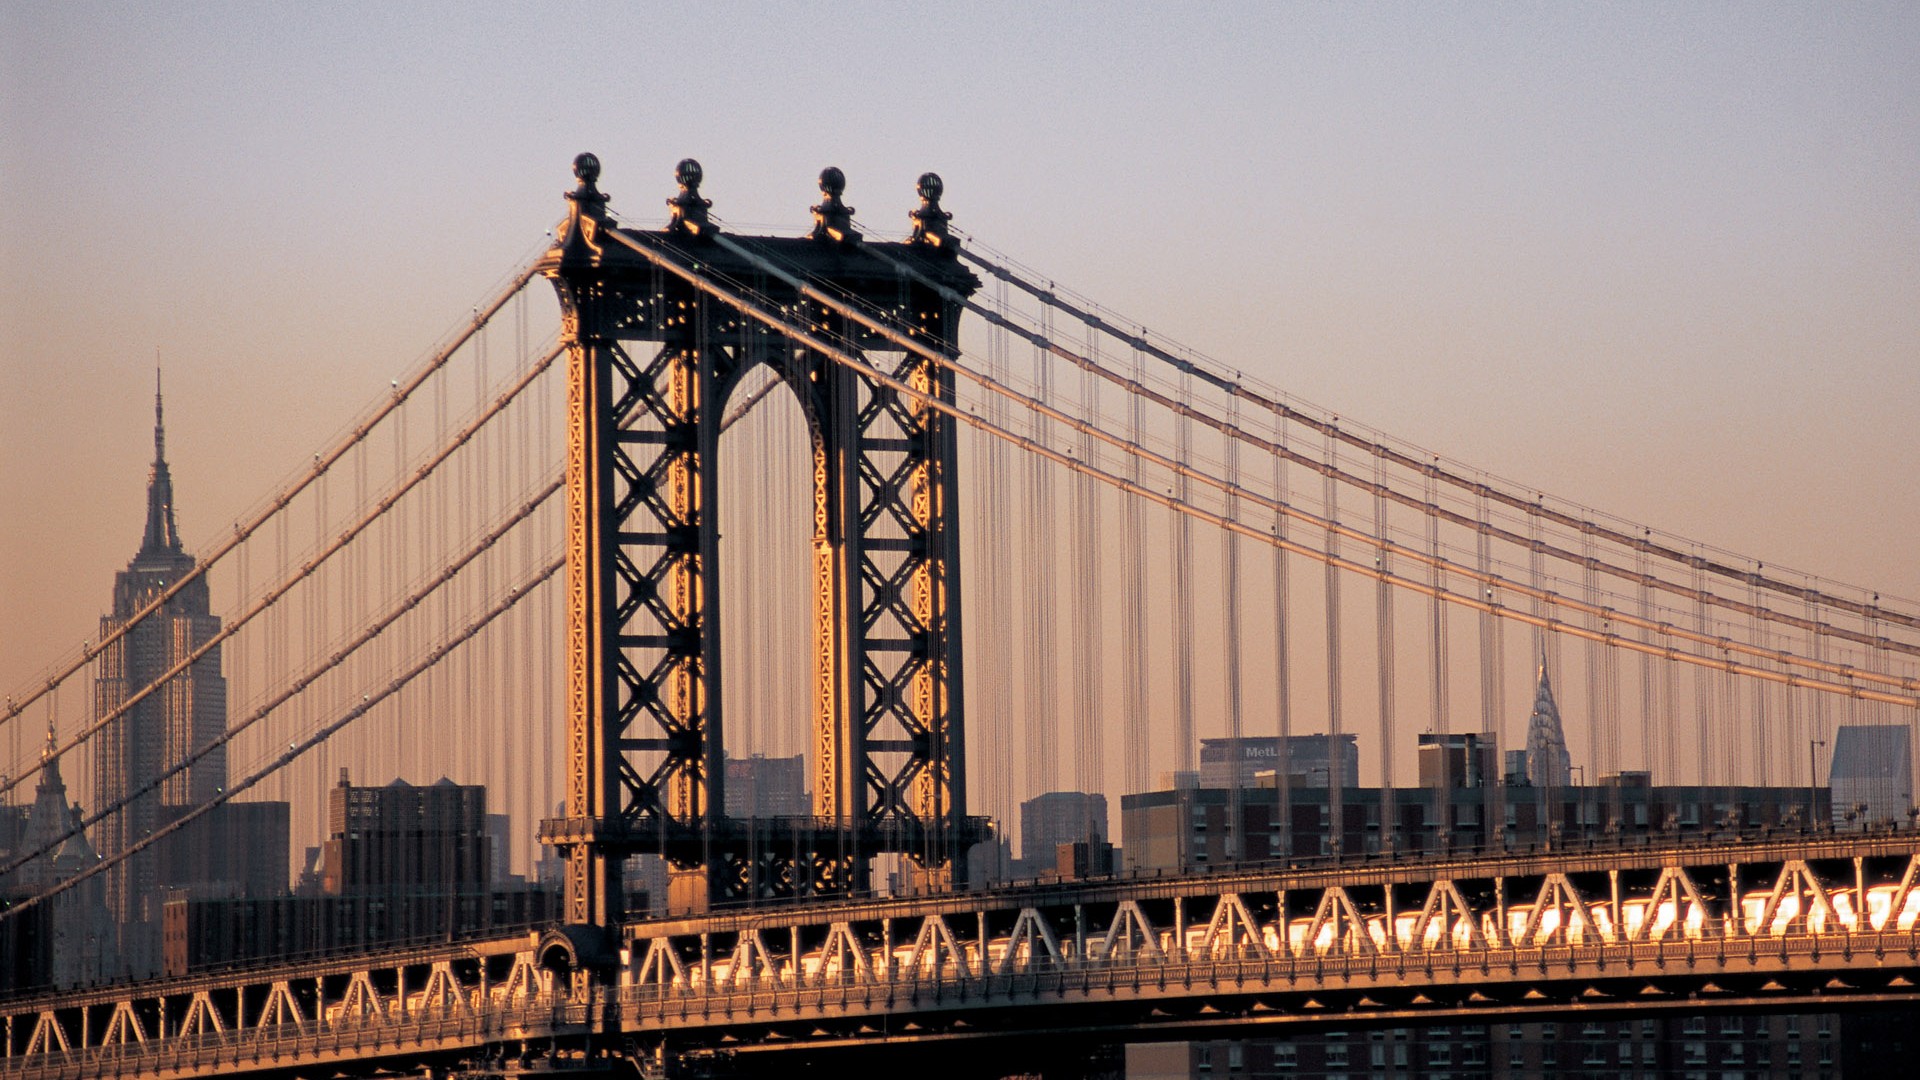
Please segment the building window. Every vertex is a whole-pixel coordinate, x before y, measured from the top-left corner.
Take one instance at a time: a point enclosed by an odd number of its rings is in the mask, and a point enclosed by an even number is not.
[[[1197,1070],[1212,1070],[1212,1047],[1208,1045],[1199,1045],[1194,1048],[1195,1066]]]
[[[1273,1048],[1273,1065],[1277,1068],[1295,1069],[1297,1062],[1297,1049],[1291,1042],[1276,1044]]]
[[[1245,1048],[1243,1043],[1235,1042],[1229,1044],[1227,1048],[1228,1054],[1228,1069],[1233,1070],[1240,1070],[1245,1068],[1244,1052]]]
[[[1348,1047],[1343,1043],[1331,1043],[1326,1046],[1325,1055],[1326,1064],[1330,1066],[1345,1066],[1349,1064]]]
[[[1706,1018],[1702,1016],[1693,1016],[1686,1019],[1683,1026],[1683,1035],[1704,1035],[1706,1031]]]

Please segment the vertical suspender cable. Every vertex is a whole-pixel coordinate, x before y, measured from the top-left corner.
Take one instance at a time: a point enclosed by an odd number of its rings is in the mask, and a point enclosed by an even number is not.
[[[1173,647],[1175,652],[1176,768],[1184,772],[1193,770],[1196,745],[1195,712],[1193,673],[1193,621],[1195,617],[1192,590],[1192,548],[1191,521],[1185,514],[1174,513],[1173,526]],[[1176,418],[1177,459],[1182,462],[1192,461],[1192,420],[1184,412]],[[1176,474],[1174,480],[1175,498],[1182,503],[1190,501],[1189,480],[1184,474]],[[1193,401],[1192,381],[1189,373],[1183,370],[1180,380],[1179,397],[1182,404],[1191,405]]]
[[[1076,630],[1073,648],[1076,678],[1076,789],[1090,793],[1104,790],[1103,746],[1099,737],[1101,658],[1104,642],[1101,619],[1098,526],[1100,495],[1098,481],[1084,472],[1074,476],[1074,563]],[[1082,416],[1093,422],[1099,422],[1098,377],[1092,369],[1082,369],[1079,388]],[[1095,460],[1096,445],[1090,432],[1082,431],[1079,436],[1080,461],[1091,463]],[[1099,363],[1097,332],[1088,329],[1088,355]],[[1085,839],[1092,842],[1100,838],[1089,835]]]
[[[1435,561],[1430,568],[1430,582],[1436,591],[1430,602],[1429,616],[1431,655],[1430,729],[1440,746],[1439,752],[1441,762],[1451,760],[1447,746],[1450,716],[1449,643],[1446,605],[1438,593],[1446,582],[1440,565],[1441,547],[1438,515],[1428,514],[1426,520],[1428,548]],[[1435,770],[1432,789],[1428,793],[1431,803],[1432,820],[1443,842],[1451,839],[1453,828],[1450,786],[1454,781],[1446,775],[1447,769],[1442,767]],[[1423,478],[1425,500],[1431,507],[1437,499],[1434,477],[1429,471]],[[1474,765],[1474,754],[1465,752],[1462,759],[1464,773],[1458,782],[1465,783]],[[1376,479],[1385,481],[1377,464]],[[1377,502],[1384,504],[1384,497],[1377,496]]]
[[[1653,657],[1643,652],[1638,661],[1639,666],[1641,759],[1653,777],[1650,782],[1656,784],[1672,784],[1675,778],[1666,770],[1655,745],[1655,726],[1667,731],[1670,739],[1670,725],[1655,720],[1659,713],[1655,686]],[[1645,579],[1648,569],[1646,552],[1636,552],[1635,568],[1644,577],[1638,588],[1638,613],[1644,621],[1651,622],[1654,617],[1651,588]],[[1651,644],[1653,635],[1650,629],[1644,627],[1639,631],[1642,643]]]
[[[1698,782],[1703,788],[1711,786],[1714,782],[1711,766],[1711,746],[1712,734],[1709,717],[1712,685],[1711,674],[1705,667],[1695,667],[1694,705],[1697,721]],[[1703,634],[1710,632],[1705,600],[1696,601],[1696,629]],[[1702,572],[1695,568],[1692,575],[1695,586],[1702,584]]]
[[[1395,675],[1394,589],[1383,576],[1375,581],[1375,639],[1380,777],[1379,806],[1379,848],[1384,852],[1394,849],[1399,826],[1392,764]],[[1372,532],[1383,543],[1376,555],[1376,567],[1384,573],[1392,570],[1385,544],[1389,536],[1384,494],[1384,463],[1377,457],[1374,462],[1375,493],[1372,502]],[[1436,827],[1444,831],[1447,825],[1443,805],[1434,816]]]
[[[1344,748],[1342,744],[1341,703],[1342,694],[1340,606],[1339,602],[1340,572],[1331,559],[1324,564],[1328,744],[1327,749],[1327,849],[1338,860],[1344,852]],[[1325,550],[1331,556],[1339,556],[1340,536],[1333,526],[1338,523],[1338,485],[1329,474],[1324,480],[1323,495],[1326,521]],[[1329,424],[1325,439],[1324,452],[1330,464],[1338,462],[1338,447]]]
[[[1245,856],[1245,797],[1242,773],[1247,759],[1241,744],[1244,733],[1241,639],[1240,537],[1238,533],[1221,530],[1223,640],[1222,644],[1225,672],[1227,734],[1230,741],[1229,802],[1227,821],[1227,858],[1237,862]],[[1237,440],[1228,439],[1225,448],[1225,470],[1229,485],[1237,490],[1241,481]],[[1238,520],[1238,501],[1230,490],[1226,498],[1224,513],[1229,520]],[[1238,402],[1236,398],[1229,403],[1229,418],[1237,426],[1239,418]]]
[[[1606,723],[1604,716],[1604,645],[1590,638],[1585,642],[1586,756],[1578,795],[1579,807],[1577,825],[1582,834],[1587,835],[1594,811],[1594,787],[1599,778],[1596,773],[1602,762]],[[1598,590],[1594,570],[1595,546],[1591,535],[1582,535],[1582,596],[1589,605],[1598,605]],[[1610,628],[1599,616],[1589,616],[1592,629],[1604,633]]]
[[[1752,739],[1744,741],[1750,742],[1756,770],[1751,774],[1761,787],[1771,786],[1773,780],[1771,764],[1773,741],[1768,710],[1768,684],[1763,680],[1752,680],[1753,695]],[[1757,583],[1758,573],[1764,567],[1756,563],[1754,580],[1749,582],[1749,601],[1755,606],[1749,617],[1749,631],[1751,642],[1764,648],[1768,646],[1769,634],[1758,613],[1761,601],[1760,590]],[[1755,662],[1767,668],[1773,665],[1763,659]]]
[[[1478,612],[1480,675],[1481,733],[1491,754],[1504,745],[1499,737],[1504,714],[1504,695],[1505,665],[1500,632],[1504,619],[1497,618],[1491,608]],[[1496,841],[1504,835],[1505,770],[1497,752],[1493,761],[1494,775],[1482,777],[1483,797],[1481,838],[1483,845],[1492,848],[1502,846]],[[1485,530],[1476,530],[1476,566],[1484,576],[1491,572],[1491,541]],[[1476,521],[1486,522],[1490,516],[1490,506],[1482,494],[1476,501]],[[1497,600],[1490,586],[1483,589],[1490,604]]]
[[[1277,543],[1273,546],[1274,616],[1275,721],[1280,750],[1275,759],[1276,815],[1274,824],[1276,853],[1285,862],[1294,858],[1292,791],[1292,776],[1295,772],[1291,704],[1290,619],[1291,607],[1288,554],[1284,545]],[[1287,462],[1284,456],[1275,453],[1272,458],[1274,500],[1278,504],[1290,501],[1287,479]],[[1286,533],[1287,515],[1276,510],[1273,528],[1276,540],[1284,540]],[[1275,421],[1277,445],[1285,445],[1287,440],[1286,419],[1280,415]]]
[[[1060,720],[1055,706],[1054,683],[1057,659],[1054,636],[1054,606],[1058,600],[1053,583],[1052,555],[1055,519],[1050,464],[1036,454],[1027,456],[1027,502],[1023,544],[1026,582],[1025,599],[1028,629],[1026,655],[1029,668],[1026,719],[1034,755],[1027,778],[1028,796],[1059,789],[1056,727]],[[1036,348],[1033,358],[1038,396],[1045,401],[1051,397],[1048,355]],[[1048,421],[1037,413],[1031,417],[1030,435],[1038,442],[1048,442]],[[1032,858],[1035,854],[1022,850],[1022,858]]]
[[[1002,439],[983,439],[986,463],[983,505],[986,524],[988,572],[972,578],[986,583],[986,620],[970,619],[970,625],[994,628],[979,638],[986,648],[982,657],[990,666],[987,670],[1001,674],[991,678],[987,697],[988,711],[986,732],[991,760],[987,773],[987,806],[1004,829],[1012,827],[1014,804],[1012,797],[1015,735],[1011,722],[1013,710],[1012,680],[1004,674],[1013,671],[1013,656],[1007,645],[1013,636],[1003,630],[1014,625],[1007,580],[1015,572],[1011,540],[1014,531],[1008,494],[1011,446]],[[988,339],[988,365],[993,378],[1001,380],[1008,378],[1010,338],[1004,330],[993,328]],[[1003,395],[989,395],[985,407],[990,421],[1002,429],[1008,427],[1008,402]],[[996,280],[995,290],[1001,304],[1005,305],[1007,285]]]
[[[1128,794],[1148,791],[1148,763],[1150,754],[1147,703],[1148,697],[1146,623],[1147,590],[1143,509],[1139,497],[1125,493],[1121,499],[1124,560],[1127,580],[1123,616],[1123,644],[1125,651],[1124,699],[1122,704],[1125,732],[1125,768]],[[1144,401],[1137,393],[1127,395],[1127,441],[1139,446],[1141,442]],[[1141,481],[1141,461],[1137,455],[1127,455],[1126,477],[1137,486]],[[1143,376],[1143,357],[1136,347],[1131,353],[1131,377],[1138,382]],[[995,444],[1005,446],[1002,440],[994,439]]]

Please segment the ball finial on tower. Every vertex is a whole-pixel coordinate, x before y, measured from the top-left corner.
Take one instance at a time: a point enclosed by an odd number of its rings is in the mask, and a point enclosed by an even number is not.
[[[576,156],[573,162],[573,171],[576,178],[586,185],[592,185],[596,183],[601,171],[601,165],[596,155],[586,152]]]
[[[819,174],[819,186],[824,197],[820,203],[811,208],[816,224],[812,234],[813,238],[846,245],[857,244],[861,238],[852,225],[853,208],[844,204],[841,198],[846,186],[845,174],[837,167],[829,166]]]
[[[666,201],[670,211],[669,232],[685,235],[709,236],[714,229],[709,219],[708,210],[713,202],[700,196],[699,189],[704,174],[700,163],[692,158],[684,158],[677,164],[675,173],[679,188],[678,194]]]
[[[952,215],[941,208],[939,201],[944,191],[943,180],[934,172],[925,172],[919,178],[916,186],[922,204],[908,215],[914,226],[908,243],[952,255],[956,245],[947,227]]]

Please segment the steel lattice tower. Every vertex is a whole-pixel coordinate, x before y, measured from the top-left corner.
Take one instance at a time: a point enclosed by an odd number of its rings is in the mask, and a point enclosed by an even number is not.
[[[675,868],[674,903],[683,909],[754,897],[842,894],[866,888],[874,854],[904,853],[937,879],[964,881],[966,849],[986,835],[985,822],[965,814],[957,458],[954,423],[704,293],[663,266],[693,267],[916,388],[953,400],[952,374],[833,313],[803,294],[802,281],[862,304],[943,353],[954,353],[960,306],[980,282],[956,261],[935,175],[923,176],[912,241],[867,244],[852,227],[839,169],[825,170],[811,236],[716,239],[696,162],[681,162],[671,225],[658,233],[618,228],[607,215],[594,156],[578,157],[568,219],[540,268],[558,291],[569,358],[567,477],[568,817],[546,822],[542,837],[566,856],[566,922],[607,927],[621,917],[620,866],[629,854],[660,853]],[[798,398],[812,443],[815,589],[812,817],[739,821],[725,816],[721,687],[718,458],[722,414],[744,374],[766,363]]]

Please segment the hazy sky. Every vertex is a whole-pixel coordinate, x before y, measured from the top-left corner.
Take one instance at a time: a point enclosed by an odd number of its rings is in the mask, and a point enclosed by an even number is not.
[[[322,444],[479,302],[560,216],[574,153],[597,151],[616,211],[657,217],[680,156],[701,158],[717,213],[733,223],[802,230],[821,166],[839,164],[863,220],[903,228],[918,172],[940,171],[957,225],[1112,308],[1320,405],[1529,485],[1718,545],[1906,596],[1920,595],[1914,420],[1920,406],[1920,6],[1887,5],[1073,5],[815,5],[4,5],[0,17],[0,693],[13,692],[94,630],[141,529],[155,348],[167,363],[169,439],[183,533],[202,547]]]

